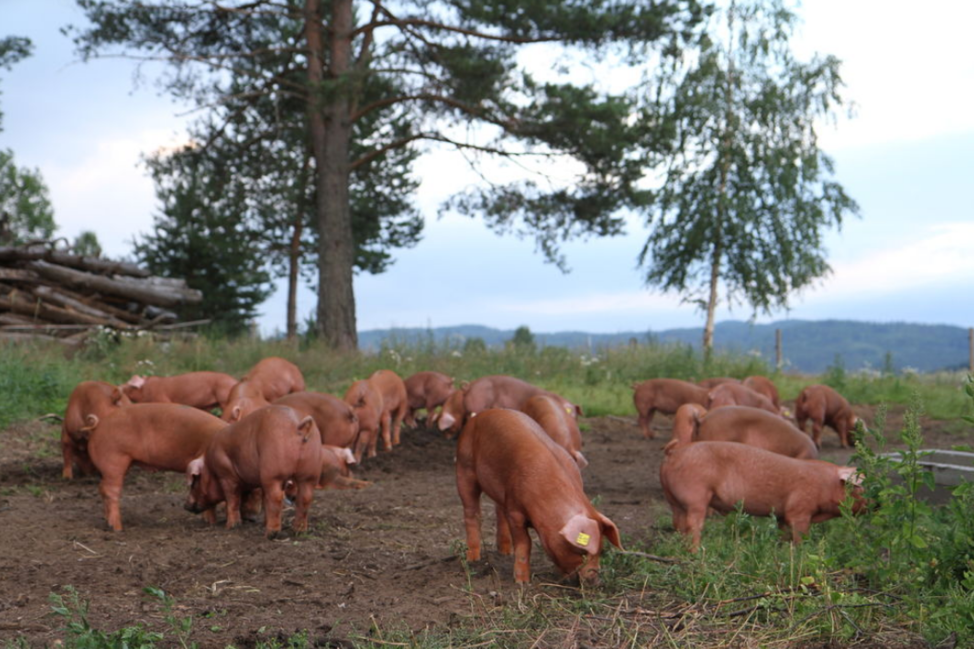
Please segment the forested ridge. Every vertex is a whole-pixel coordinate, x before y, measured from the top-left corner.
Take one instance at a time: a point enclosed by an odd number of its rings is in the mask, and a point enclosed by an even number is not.
[[[957,326],[907,323],[877,323],[843,320],[806,321],[802,320],[784,320],[766,324],[752,324],[745,321],[726,321],[716,324],[715,345],[717,350],[759,353],[773,365],[774,359],[775,329],[782,329],[785,370],[819,374],[838,361],[848,370],[870,369],[881,371],[887,366],[887,353],[891,354],[889,362],[895,371],[911,368],[923,372],[966,368],[968,360],[968,329]],[[461,349],[467,340],[480,338],[489,346],[502,345],[513,337],[514,330],[504,330],[474,325],[462,325],[454,327],[377,329],[359,332],[362,349],[378,349],[384,342],[417,344],[432,340],[439,344],[454,345]],[[633,338],[640,344],[683,344],[698,347],[700,343],[699,327],[677,329],[630,331],[609,334],[578,331],[533,332],[538,345],[597,349],[604,346],[625,345]]]

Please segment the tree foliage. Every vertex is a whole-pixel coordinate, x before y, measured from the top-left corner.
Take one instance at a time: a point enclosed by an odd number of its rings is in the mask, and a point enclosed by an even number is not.
[[[261,263],[261,235],[248,227],[235,215],[247,209],[248,193],[229,179],[229,170],[222,162],[190,147],[173,155],[151,158],[148,163],[163,211],[155,217],[153,231],[135,240],[135,255],[152,273],[184,278],[190,287],[202,290],[204,298],[201,304],[184,306],[179,315],[186,320],[209,319],[221,330],[231,335],[243,333],[257,313],[257,307],[272,292],[267,264]]]
[[[649,212],[654,225],[638,260],[646,269],[646,284],[682,292],[708,312],[703,345],[712,347],[713,318],[719,281],[730,299],[738,299],[763,312],[788,305],[788,296],[829,272],[822,236],[824,228],[841,225],[844,215],[858,213],[858,206],[833,178],[833,161],[818,148],[818,120],[831,118],[842,102],[839,59],[815,56],[809,63],[796,60],[788,42],[797,18],[780,0],[732,2],[723,16],[727,28],[718,23],[693,60],[659,79],[662,87],[673,85],[674,93],[657,95],[659,110],[676,136],[677,147],[667,161],[664,181]]]
[[[335,347],[354,347],[356,342],[352,268],[381,269],[388,265],[390,242],[416,240],[420,224],[408,200],[416,186],[409,173],[424,144],[463,149],[474,162],[503,156],[546,161],[540,167],[578,165],[571,181],[554,183],[543,176],[534,181],[492,186],[460,196],[454,206],[468,213],[485,214],[493,227],[537,236],[541,251],[557,262],[559,240],[580,234],[606,234],[620,231],[617,209],[648,200],[634,185],[641,177],[645,156],[634,155],[624,144],[634,142],[628,102],[582,86],[539,82],[519,64],[518,54],[526,44],[549,43],[637,59],[658,44],[673,54],[705,12],[696,0],[663,0],[649,4],[632,0],[503,3],[496,0],[408,0],[394,4],[349,0],[257,0],[205,4],[187,0],[159,0],[135,4],[118,0],[77,0],[93,26],[75,32],[79,50],[86,58],[113,51],[170,62],[164,86],[175,95],[193,100],[212,116],[206,147],[218,139],[235,140],[242,150],[270,140],[291,153],[311,151],[316,232],[318,236],[318,328]],[[237,131],[234,120],[266,116],[259,130]]]
[[[34,240],[49,240],[56,229],[48,189],[41,176],[39,170],[19,167],[15,163],[12,150],[0,150],[0,245],[18,245]]]

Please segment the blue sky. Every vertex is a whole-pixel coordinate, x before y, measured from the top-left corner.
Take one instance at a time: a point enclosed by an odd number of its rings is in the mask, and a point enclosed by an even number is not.
[[[933,0],[922,5],[900,2],[816,0],[799,9],[804,22],[796,47],[801,52],[831,53],[842,59],[847,97],[855,101],[855,117],[821,129],[822,147],[836,159],[837,178],[862,207],[862,218],[850,220],[826,237],[833,274],[792,299],[792,309],[757,318],[849,319],[974,325],[974,200],[974,48],[966,32],[974,21],[974,4]],[[564,248],[572,273],[563,274],[535,253],[533,241],[494,235],[478,221],[453,215],[437,218],[437,205],[452,192],[477,180],[451,153],[426,155],[418,169],[423,182],[416,201],[428,219],[424,239],[415,248],[397,252],[395,264],[384,275],[355,278],[359,329],[395,326],[441,326],[472,323],[510,329],[525,324],[539,332],[573,329],[606,332],[702,326],[702,314],[676,296],[646,290],[635,262],[647,230],[634,218],[625,237],[574,242]],[[26,35],[35,41],[35,55],[0,75],[0,109],[4,114],[0,147],[13,149],[18,165],[39,168],[50,189],[60,234],[70,238],[85,229],[94,229],[109,256],[129,255],[134,235],[149,230],[157,207],[151,183],[139,165],[140,155],[185,141],[184,123],[194,115],[157,92],[153,83],[161,68],[145,67],[142,84],[134,84],[135,64],[124,59],[77,63],[71,43],[57,29],[81,17],[72,0],[0,0],[0,35]],[[267,333],[284,327],[286,297],[283,286],[263,305],[260,326]],[[301,318],[314,311],[315,296],[305,288],[298,297]],[[718,319],[751,317],[748,306],[718,311]]]

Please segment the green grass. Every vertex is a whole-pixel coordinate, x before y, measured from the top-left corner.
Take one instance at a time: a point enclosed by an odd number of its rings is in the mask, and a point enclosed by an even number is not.
[[[583,644],[594,646],[737,646],[852,645],[865,638],[879,644],[937,643],[954,638],[958,647],[974,645],[974,490],[962,486],[949,506],[933,508],[913,496],[927,478],[916,462],[923,443],[918,413],[949,420],[959,433],[971,431],[972,397],[965,393],[962,375],[865,375],[848,373],[838,363],[821,377],[771,374],[785,399],[794,398],[805,384],[823,382],[834,386],[854,403],[908,405],[900,440],[906,445],[905,462],[895,465],[861,445],[854,461],[866,474],[866,490],[874,509],[866,516],[849,516],[814,526],[808,539],[797,548],[782,540],[774,521],[740,514],[707,520],[701,552],[692,556],[665,517],[637,542],[624,538],[630,553],[608,552],[603,559],[603,586],[582,590],[555,585],[539,585],[517,592],[501,605],[471,590],[471,614],[449,627],[414,632],[396,628],[374,628],[369,634],[350,638],[359,647],[545,646]],[[466,381],[488,374],[512,374],[557,392],[582,405],[588,415],[633,416],[632,384],[652,377],[689,378],[769,373],[759,358],[718,355],[706,360],[687,347],[644,346],[582,353],[553,347],[536,351],[389,345],[376,354],[336,354],[319,345],[197,339],[164,343],[144,337],[119,341],[103,339],[69,360],[60,348],[6,346],[0,355],[0,416],[2,425],[63,410],[73,385],[86,378],[122,382],[134,373],[170,374],[209,368],[240,376],[256,361],[271,354],[291,359],[303,369],[309,388],[341,395],[353,380],[385,367],[405,376],[423,369],[439,370]],[[65,621],[63,647],[192,646],[193,619],[175,616],[172,599],[157,589],[147,589],[148,601],[161,610],[168,627],[161,632],[137,626],[107,633],[87,623],[87,603],[72,589],[52,594],[52,610]],[[263,640],[263,648],[312,646],[306,633],[287,640]],[[881,419],[869,428],[880,451],[886,443]],[[27,646],[10,640],[4,647]]]

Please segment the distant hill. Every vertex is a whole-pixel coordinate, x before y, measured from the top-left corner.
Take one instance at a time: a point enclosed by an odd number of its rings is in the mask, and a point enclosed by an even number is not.
[[[785,320],[768,324],[753,324],[741,321],[727,321],[716,324],[715,343],[718,349],[759,354],[773,364],[775,330],[781,328],[786,369],[820,374],[840,356],[846,369],[883,368],[887,352],[891,353],[893,369],[913,368],[921,372],[968,368],[968,330],[957,326],[901,323],[876,323],[836,320],[817,321]],[[431,328],[403,328],[369,330],[358,333],[361,349],[379,349],[383,343],[417,345],[432,342],[439,346],[461,347],[467,339],[480,338],[489,346],[500,346],[513,337],[514,330],[502,330],[476,325]],[[633,337],[640,343],[678,343],[699,347],[703,328],[685,328],[660,331],[633,331],[610,334],[569,331],[551,333],[533,332],[539,346],[562,346],[574,349],[595,349],[628,344]]]

